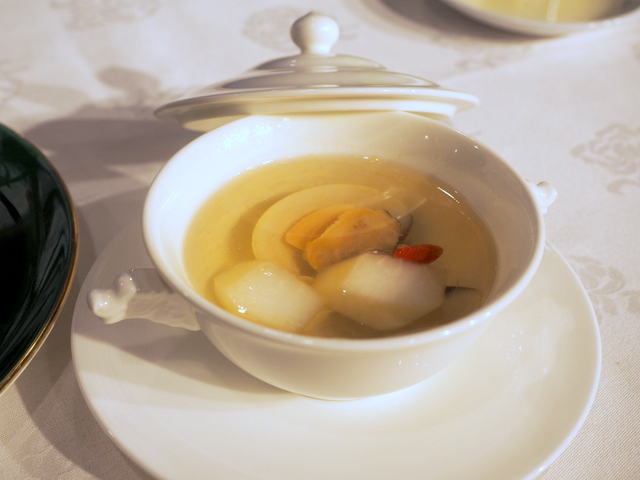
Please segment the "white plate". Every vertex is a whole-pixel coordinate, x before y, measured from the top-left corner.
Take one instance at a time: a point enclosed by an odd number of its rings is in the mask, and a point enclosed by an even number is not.
[[[619,24],[640,8],[640,0],[624,0],[619,11],[610,16],[592,21],[578,22],[559,22],[530,20],[510,15],[502,14],[475,5],[467,0],[442,0],[443,2],[476,20],[497,28],[527,35],[548,36],[553,36],[569,34],[611,27]]]
[[[99,423],[125,453],[150,473],[162,479],[343,479],[368,480],[395,478],[465,480],[472,478],[527,479],[535,477],[565,449],[584,421],[595,395],[600,369],[600,341],[596,320],[588,297],[571,269],[555,249],[547,246],[539,272],[520,298],[494,320],[478,342],[454,364],[428,381],[400,392],[350,402],[330,402],[302,397],[279,390],[249,376],[226,360],[199,332],[189,332],[138,320],[106,326],[90,313],[84,299],[89,288],[109,286],[117,274],[128,268],[149,266],[138,224],[123,231],[100,256],[86,279],[75,309],[72,331],[73,360],[81,390]]]

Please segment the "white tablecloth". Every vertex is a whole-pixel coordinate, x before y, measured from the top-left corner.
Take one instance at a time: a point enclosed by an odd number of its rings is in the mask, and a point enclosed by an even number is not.
[[[183,0],[3,0],[0,5],[0,122],[19,132],[45,152],[66,182],[78,211],[81,243],[76,278],[69,299],[48,340],[16,382],[0,398],[0,479],[146,479],[150,477],[125,456],[97,424],[81,396],[71,361],[70,334],[73,308],[81,283],[98,254],[125,225],[139,217],[147,188],[164,161],[197,135],[153,118],[152,109],[191,90],[234,76],[268,59],[297,53],[287,34],[291,21],[313,9],[336,18],[343,33],[333,51],[373,59],[391,70],[413,74],[480,97],[481,105],[454,117],[452,125],[490,145],[530,180],[551,182],[560,195],[546,216],[548,238],[570,262],[588,291],[598,316],[603,348],[602,376],[595,403],[581,431],[565,452],[540,476],[545,480],[640,478],[640,221],[640,16],[635,16],[616,27],[559,38],[526,38],[475,24],[434,0]]]

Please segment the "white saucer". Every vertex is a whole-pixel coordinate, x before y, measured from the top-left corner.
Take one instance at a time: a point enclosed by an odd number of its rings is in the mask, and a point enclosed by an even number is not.
[[[128,268],[150,266],[137,224],[123,231],[97,260],[85,281],[75,309],[72,331],[73,358],[80,387],[98,422],[128,456],[157,478],[174,480],[315,479],[386,480],[391,478],[434,479],[530,479],[538,475],[568,446],[586,417],[594,397],[600,372],[600,341],[596,319],[586,293],[562,256],[548,245],[539,272],[519,299],[495,319],[477,343],[457,362],[431,379],[407,390],[373,398],[346,402],[327,402],[286,393],[255,379],[228,362],[199,332],[189,332],[138,320],[106,326],[89,312],[85,300],[88,289],[109,286],[117,274]]]

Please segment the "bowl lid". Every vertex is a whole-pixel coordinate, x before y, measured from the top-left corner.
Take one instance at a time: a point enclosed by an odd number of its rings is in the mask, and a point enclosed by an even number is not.
[[[312,12],[296,20],[291,28],[291,39],[300,48],[301,54],[268,61],[233,79],[208,86],[185,98],[167,104],[157,109],[155,113],[158,118],[177,120],[187,128],[203,131],[207,131],[239,118],[250,115],[277,114],[281,115],[338,112],[369,111],[405,111],[442,120],[450,117],[457,111],[475,106],[479,101],[472,95],[445,89],[435,83],[418,77],[389,71],[377,63],[359,57],[329,53],[339,37],[339,27],[332,18]]]

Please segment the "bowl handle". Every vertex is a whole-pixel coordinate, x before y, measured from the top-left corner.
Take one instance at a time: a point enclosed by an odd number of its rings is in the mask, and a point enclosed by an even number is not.
[[[117,277],[111,287],[104,289],[93,289],[88,293],[87,300],[91,311],[106,323],[110,324],[132,318],[145,318],[154,322],[194,331],[201,330],[195,316],[195,308],[165,283],[154,268],[136,268],[124,272]]]
[[[530,187],[534,194],[540,209],[543,214],[547,212],[548,207],[554,203],[557,197],[557,191],[552,185],[547,182],[540,182],[536,184],[530,181],[527,181]]]

